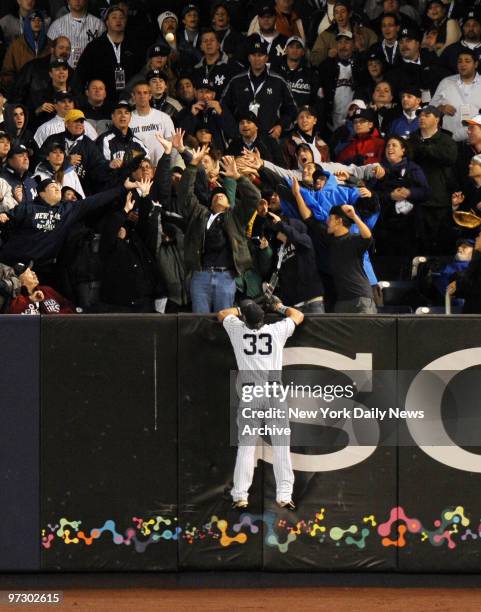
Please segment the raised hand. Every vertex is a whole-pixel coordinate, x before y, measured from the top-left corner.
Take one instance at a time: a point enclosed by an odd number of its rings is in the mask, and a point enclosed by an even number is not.
[[[372,192],[368,189],[365,187],[360,187],[358,190],[361,198],[371,198],[372,196]]]
[[[4,213],[0,213],[0,223],[5,223],[9,221],[9,219],[8,215]]]
[[[30,301],[35,302],[40,302],[44,301],[45,298],[43,292],[37,289],[33,291],[33,292],[29,297]]]
[[[238,170],[235,158],[232,156],[225,156],[221,159],[220,164],[222,169],[221,174],[227,177],[229,177],[235,180],[239,179],[241,175]]]
[[[165,138],[164,139],[163,135],[159,132],[155,134],[155,137],[160,144],[161,144],[164,149],[166,155],[169,155],[171,152],[173,147],[173,143]]]
[[[296,196],[301,195],[299,183],[297,178],[295,177],[293,177],[292,181],[291,190],[295,197]]]
[[[192,159],[190,163],[195,166],[198,166],[205,156],[209,151],[209,147],[208,145],[204,145],[201,147],[197,147],[199,148],[194,149]]]
[[[342,205],[341,207],[343,211],[350,219],[354,219],[356,216],[356,212],[353,206],[349,205]]]
[[[179,153],[182,153],[185,147],[184,148],[183,138],[185,134],[185,131],[180,128],[177,128],[174,133],[172,137],[172,143],[173,147],[179,151]]]
[[[129,213],[133,210],[135,203],[133,198],[133,194],[130,190],[127,195],[124,207],[124,211],[128,214]]]
[[[257,148],[252,151],[246,148],[243,149],[243,154],[242,158],[245,164],[250,166],[257,170],[261,168],[263,163],[259,152]]]
[[[146,197],[149,195],[151,188],[153,184],[153,180],[145,179],[141,179],[141,180],[137,182],[137,187],[141,190],[142,194],[142,197]]]

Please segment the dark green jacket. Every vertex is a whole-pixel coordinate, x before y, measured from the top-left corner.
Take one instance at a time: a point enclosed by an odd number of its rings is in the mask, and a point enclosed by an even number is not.
[[[196,166],[188,165],[179,184],[178,193],[178,202],[179,210],[187,222],[184,244],[184,257],[186,272],[191,272],[201,270],[204,241],[207,222],[211,213],[210,209],[200,203],[194,193],[194,186],[197,170]],[[236,273],[240,275],[253,266],[247,242],[246,233],[246,227],[261,198],[259,190],[245,177],[241,177],[237,182],[237,200],[236,205],[225,212],[224,228],[230,240]]]
[[[422,168],[430,187],[428,198],[421,204],[431,207],[451,207],[451,195],[455,188],[453,170],[456,162],[458,149],[456,143],[448,133],[439,130],[430,138],[423,140],[419,129],[411,135],[410,142],[413,148],[413,160]]]

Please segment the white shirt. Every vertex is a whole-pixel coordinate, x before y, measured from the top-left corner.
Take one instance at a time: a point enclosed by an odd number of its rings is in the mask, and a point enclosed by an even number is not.
[[[41,147],[50,134],[57,134],[63,132],[65,129],[64,119],[57,115],[55,117],[44,123],[39,126],[34,135],[34,138],[38,146]],[[95,141],[97,137],[97,133],[90,123],[86,121],[84,122],[85,130],[85,134],[90,138]]]
[[[155,137],[155,133],[160,133],[163,137],[168,139],[172,137],[175,131],[174,125],[169,115],[161,111],[152,108],[147,115],[139,115],[136,109],[132,112],[131,119],[129,126],[136,137],[143,142],[149,152],[149,158],[155,167],[165,151],[162,146]]]
[[[234,315],[228,315],[223,321],[224,328],[229,336],[235,355],[239,371],[282,371],[282,356],[283,348],[287,340],[294,332],[296,326],[293,320],[288,317],[274,324],[265,324],[259,329],[250,329],[244,322]]]
[[[332,129],[334,130],[343,125],[344,125],[348,109],[353,99],[352,78],[352,65],[345,66],[340,63],[339,69],[338,84],[335,91],[332,116]]]
[[[65,36],[70,39],[71,47],[71,54],[69,59],[69,63],[72,68],[75,68],[81,55],[87,44],[102,34],[106,29],[104,23],[95,16],[88,14],[80,18],[75,18],[69,13],[54,21],[48,30],[47,35],[50,40],[53,40],[60,36]]]
[[[467,84],[463,83],[458,75],[454,75],[444,78],[439,84],[431,101],[432,106],[438,106],[448,104],[456,108],[456,112],[454,116],[444,115],[442,125],[443,128],[452,132],[454,140],[461,141],[467,139],[467,128],[462,125],[462,121],[470,118],[476,115],[481,107],[481,77],[477,73],[472,83]]]

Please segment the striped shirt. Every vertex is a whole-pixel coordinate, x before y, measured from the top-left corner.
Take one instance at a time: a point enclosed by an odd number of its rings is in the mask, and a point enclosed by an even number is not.
[[[69,13],[57,19],[52,23],[47,33],[49,39],[53,40],[60,36],[65,36],[70,40],[71,46],[71,54],[69,59],[69,63],[72,68],[75,68],[81,55],[87,44],[102,34],[106,29],[104,23],[95,16],[88,14],[81,18],[75,18]]]
[[[234,315],[229,315],[223,319],[223,327],[229,336],[235,355],[239,371],[282,371],[282,351],[287,340],[294,332],[296,326],[293,320],[288,317],[274,324],[265,324],[259,329],[251,329],[244,322]]]

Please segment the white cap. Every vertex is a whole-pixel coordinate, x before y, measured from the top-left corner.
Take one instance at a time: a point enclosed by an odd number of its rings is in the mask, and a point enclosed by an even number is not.
[[[472,125],[476,125],[481,126],[481,114],[479,114],[467,120],[463,120],[462,123],[465,126]]]
[[[353,99],[349,105],[348,109],[349,108],[354,105],[355,105],[359,108],[365,110],[367,107],[366,103],[361,99]]]

